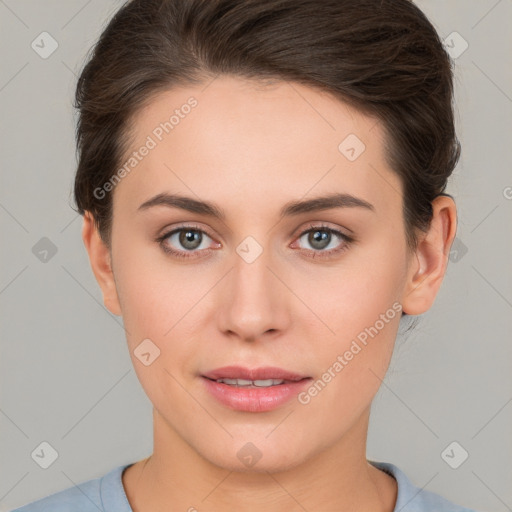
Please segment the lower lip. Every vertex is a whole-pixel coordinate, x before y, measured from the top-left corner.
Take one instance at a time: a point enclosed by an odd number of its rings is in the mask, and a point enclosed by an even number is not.
[[[303,388],[309,384],[312,378],[307,378],[294,382],[290,382],[274,386],[255,388],[257,387],[238,387],[218,382],[202,377],[207,389],[211,395],[224,405],[230,408],[238,411],[255,412],[263,412],[272,410],[284,404],[296,396]]]

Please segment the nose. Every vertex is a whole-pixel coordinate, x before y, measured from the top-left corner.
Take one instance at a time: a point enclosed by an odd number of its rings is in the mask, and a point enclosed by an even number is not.
[[[255,341],[270,336],[274,337],[279,333],[285,331],[290,322],[290,293],[277,276],[279,272],[269,256],[270,250],[265,249],[252,263],[247,261],[237,253],[234,254],[234,266],[224,280],[224,284],[220,290],[217,316],[220,330],[226,335],[245,341]]]

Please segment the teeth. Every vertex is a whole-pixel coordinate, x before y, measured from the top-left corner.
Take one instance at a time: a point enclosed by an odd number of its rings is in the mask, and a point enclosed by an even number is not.
[[[226,379],[218,379],[217,382],[219,382],[239,387],[248,387],[252,386],[261,387],[269,387],[274,385],[278,385],[284,383],[284,380],[278,379],[254,380],[255,381],[243,379],[230,379],[224,378]]]

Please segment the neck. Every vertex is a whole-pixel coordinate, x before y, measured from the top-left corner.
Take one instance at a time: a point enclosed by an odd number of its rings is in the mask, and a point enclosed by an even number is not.
[[[369,410],[365,412],[357,423],[340,441],[309,458],[282,471],[234,471],[217,466],[198,453],[154,410],[154,450],[151,456],[129,467],[123,474],[123,483],[129,501],[134,512],[180,510],[193,512],[207,509],[212,512],[219,512],[235,509],[241,512],[265,512],[336,510],[340,512],[354,511],[393,512],[397,493],[396,480],[368,463],[365,456]]]

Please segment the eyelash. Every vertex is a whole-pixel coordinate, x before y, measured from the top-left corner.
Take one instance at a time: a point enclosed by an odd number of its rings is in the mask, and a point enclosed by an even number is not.
[[[353,242],[355,242],[355,238],[349,236],[337,230],[322,224],[318,225],[310,224],[306,230],[301,232],[298,236],[299,239],[310,232],[319,231],[324,231],[337,236],[341,239],[343,243],[340,247],[326,251],[324,250],[299,249],[300,252],[313,253],[313,258],[329,258],[343,252],[348,249]],[[191,231],[203,233],[212,238],[206,231],[198,226],[192,225],[184,225],[167,232],[156,239],[164,252],[178,258],[184,259],[197,257],[193,255],[199,251],[179,251],[172,249],[164,243],[171,235],[185,231]],[[213,249],[209,248],[201,250],[209,254]]]

